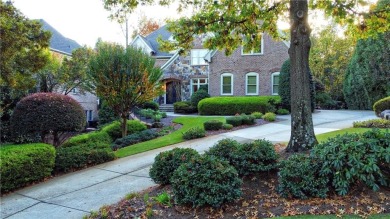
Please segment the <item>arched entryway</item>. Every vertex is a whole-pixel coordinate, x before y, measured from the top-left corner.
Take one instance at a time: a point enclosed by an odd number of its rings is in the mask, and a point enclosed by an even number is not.
[[[164,96],[165,96],[165,100],[164,103],[167,104],[172,104],[176,102],[181,101],[181,81],[179,80],[167,80],[162,83],[165,83],[165,90],[166,92]]]

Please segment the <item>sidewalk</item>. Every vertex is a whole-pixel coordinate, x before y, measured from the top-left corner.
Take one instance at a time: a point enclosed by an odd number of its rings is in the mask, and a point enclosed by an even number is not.
[[[118,201],[128,193],[141,191],[155,185],[151,180],[148,173],[156,155],[162,151],[169,150],[176,147],[193,148],[200,152],[203,152],[220,140],[226,138],[233,138],[240,142],[246,142],[263,138],[275,142],[287,142],[290,137],[290,115],[286,116],[278,116],[279,122],[272,123],[193,140],[127,157],[79,171],[54,178],[45,182],[22,189],[1,198],[1,218],[19,219],[29,218],[50,219],[54,218],[58,219],[81,218],[92,210],[96,211],[102,206],[106,204],[112,204]],[[328,132],[344,128],[351,127],[353,122],[376,118],[372,111],[319,111],[313,114],[313,118],[316,134]]]

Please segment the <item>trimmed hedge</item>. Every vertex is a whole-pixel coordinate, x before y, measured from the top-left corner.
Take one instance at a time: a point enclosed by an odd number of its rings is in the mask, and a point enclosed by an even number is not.
[[[206,133],[204,129],[199,127],[194,127],[192,128],[191,128],[187,131],[183,133],[183,139],[188,140],[199,138],[205,137]]]
[[[151,109],[155,111],[159,110],[159,106],[158,103],[151,101],[147,102],[144,102],[146,103],[142,104],[141,108],[144,109]]]
[[[87,143],[98,142],[102,143],[109,144],[113,141],[107,132],[99,131],[94,131],[96,132],[91,132],[78,135],[72,137],[62,144],[61,147],[72,147],[81,145]]]
[[[113,140],[115,140],[122,137],[121,123],[119,121],[115,121],[103,127],[102,130],[103,132],[107,132]],[[128,120],[127,123],[127,133],[128,135],[145,130],[146,129],[147,129],[146,125],[137,120]]]
[[[226,130],[230,130],[233,129],[233,125],[225,123],[222,125],[222,129]]]
[[[253,112],[251,115],[255,117],[255,119],[262,119],[263,115],[263,113],[259,112]]]
[[[242,125],[242,117],[240,116],[234,116],[232,117],[227,117],[226,119],[226,123],[232,125],[234,127]]]
[[[208,98],[201,100],[198,104],[198,110],[201,115],[234,115],[238,113],[241,114],[241,113],[250,114],[253,112],[260,112],[264,113],[275,107],[270,105],[269,100],[272,99],[276,99],[275,103],[278,104],[280,103],[280,97],[276,96],[257,96],[249,97],[243,96],[245,97],[214,97]]]
[[[276,115],[273,113],[271,112],[269,112],[267,113],[263,116],[263,118],[266,122],[267,121],[271,122],[276,120]]]
[[[251,115],[241,114],[242,122],[243,125],[252,125],[256,123],[255,120],[256,118],[255,117]]]
[[[197,109],[198,104],[202,99],[209,98],[210,96],[207,91],[208,90],[205,90],[201,89],[197,91],[192,94],[191,98],[191,102],[192,106],[196,108]]]
[[[370,119],[372,120],[362,121],[353,122],[353,127],[356,128],[390,128],[390,120],[382,119]]]
[[[137,143],[147,141],[158,137],[161,135],[154,129],[148,129],[143,131],[126,136],[127,137],[117,139],[112,145],[111,143],[111,148],[114,150],[132,145]]]
[[[22,187],[31,183],[43,180],[46,177],[50,176],[54,166],[56,156],[54,147],[50,145],[41,143],[35,143],[33,144],[9,145],[0,147],[0,153],[1,157],[0,162],[1,188],[1,192],[7,192]]]
[[[210,120],[205,122],[204,123],[204,129],[207,130],[218,130],[222,129],[223,122],[222,122],[218,120]]]
[[[387,109],[390,109],[390,96],[382,99],[381,99],[374,103],[373,107],[373,111],[374,110],[376,115],[379,116],[381,112]]]
[[[169,184],[171,177],[173,173],[181,164],[186,163],[195,158],[200,156],[196,150],[189,148],[174,148],[174,149],[160,153],[155,157],[154,162],[149,172],[150,176],[154,182],[162,185]]]
[[[209,205],[214,207],[218,207],[225,203],[234,201],[240,198],[242,193],[241,190],[242,181],[239,177],[235,168],[228,164],[228,162],[220,160],[218,158],[206,156],[203,156],[198,158],[192,159],[188,162],[182,164],[179,168],[175,170],[171,178],[172,189],[174,194],[175,202],[179,204],[189,204],[195,207]]]
[[[184,101],[180,102],[176,102],[173,104],[174,108],[174,112],[176,113],[180,113],[187,114],[196,113],[197,110],[196,107],[192,106],[191,102],[187,101]]]

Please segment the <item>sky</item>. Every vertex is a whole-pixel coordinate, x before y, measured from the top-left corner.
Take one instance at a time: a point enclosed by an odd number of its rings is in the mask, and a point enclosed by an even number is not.
[[[104,41],[115,42],[125,45],[125,34],[120,25],[115,21],[111,21],[108,17],[111,13],[104,9],[102,0],[13,0],[14,6],[22,12],[28,19],[43,19],[63,35],[77,42],[81,45],[87,45],[93,48],[99,37]],[[129,19],[129,36],[136,25],[141,14],[145,15],[149,18],[153,18],[162,21],[167,18],[176,18],[179,16],[174,7],[148,6],[140,6]]]

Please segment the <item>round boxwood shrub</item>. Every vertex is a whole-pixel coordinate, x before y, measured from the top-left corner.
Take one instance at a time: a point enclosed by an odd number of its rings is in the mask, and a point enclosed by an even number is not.
[[[102,131],[108,133],[111,138],[115,141],[117,139],[122,137],[121,123],[119,121],[115,121],[107,125],[102,128]],[[127,133],[128,135],[142,131],[146,129],[147,128],[145,124],[137,120],[127,120]]]
[[[189,148],[174,148],[174,149],[160,153],[155,157],[154,162],[149,172],[149,174],[153,181],[156,183],[164,185],[165,184],[169,184],[171,176],[176,169],[182,164],[188,162],[193,159],[199,156],[198,152],[196,150]]]
[[[202,100],[206,98],[209,98],[210,96],[206,90],[202,89],[201,89],[197,91],[192,94],[191,98],[191,102],[192,106],[196,108],[197,110],[198,103]]]
[[[194,113],[198,110],[193,106],[192,106],[191,102],[187,101],[184,101],[180,102],[176,102],[172,105],[174,105],[174,111],[175,113],[179,113],[188,114]]]
[[[224,123],[222,126],[222,129],[226,130],[230,130],[233,129],[233,125]]]
[[[46,177],[50,176],[54,166],[55,158],[55,150],[53,146],[41,143],[36,143],[32,144],[10,145],[0,147],[0,170],[1,192],[7,192],[24,186],[30,183],[42,180]]]
[[[251,125],[255,124],[255,120],[256,118],[254,116],[250,115],[242,114],[241,116],[242,120],[242,124],[245,125]]]
[[[385,110],[390,109],[390,96],[382,99],[381,99],[374,103],[373,107],[373,111],[374,110],[376,115],[379,116],[381,112],[383,112]]]
[[[229,124],[233,125],[234,127],[242,125],[242,117],[240,116],[235,116],[231,117],[227,117],[226,119],[226,123]]]
[[[207,130],[220,130],[222,128],[223,122],[218,120],[211,120],[204,122],[204,129]]]
[[[206,150],[205,154],[210,156],[214,156],[220,159],[228,161],[229,163],[233,163],[233,159],[235,154],[237,154],[238,147],[241,145],[237,142],[238,141],[231,139],[227,138],[219,141],[207,151]]]
[[[26,134],[37,133],[41,135],[42,141],[45,139],[45,135],[52,133],[54,137],[53,145],[58,146],[60,142],[59,135],[64,132],[69,132],[80,131],[86,126],[86,119],[84,111],[80,104],[72,98],[65,95],[54,93],[35,93],[24,98],[18,102],[11,117],[11,127],[15,137],[26,135]]]
[[[242,184],[242,180],[238,176],[237,171],[227,162],[211,156],[203,156],[191,160],[183,164],[177,169],[174,172],[171,178],[172,189],[174,194],[175,202],[179,204],[190,204],[195,207],[209,205],[214,207],[218,207],[225,203],[239,199],[242,193],[240,188]]]
[[[155,111],[159,110],[159,106],[156,102],[150,101],[149,102],[145,102],[144,105],[143,103],[141,108],[146,109],[151,109]]]
[[[205,137],[206,133],[204,129],[199,127],[192,127],[194,128],[190,128],[190,129],[183,133],[183,137],[185,140],[189,140],[199,138]]]
[[[255,119],[262,119],[263,115],[263,113],[259,112],[253,112],[251,115],[255,117]]]
[[[263,116],[263,118],[266,122],[267,121],[271,122],[276,120],[276,115],[273,113],[271,112],[269,112],[267,113]]]
[[[279,115],[288,115],[290,112],[286,109],[280,108],[282,109],[279,109],[275,112]]]
[[[279,183],[278,190],[282,197],[287,198],[294,198],[305,199],[309,197],[318,197],[325,198],[328,191],[328,185],[329,179],[319,173],[322,167],[322,162],[311,157],[306,156],[302,154],[298,155],[292,155],[286,160],[281,161],[279,165],[280,170],[279,172],[278,179]]]

